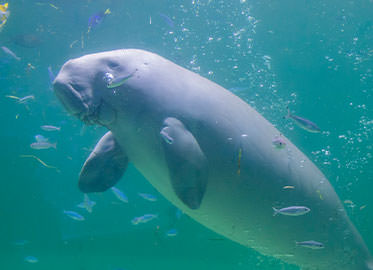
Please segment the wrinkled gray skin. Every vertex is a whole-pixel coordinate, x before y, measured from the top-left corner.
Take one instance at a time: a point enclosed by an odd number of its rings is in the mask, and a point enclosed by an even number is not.
[[[170,201],[197,221],[214,231],[245,246],[253,248],[263,254],[273,256],[306,269],[331,270],[363,270],[372,269],[369,252],[358,232],[349,220],[339,199],[329,182],[316,166],[287,139],[285,149],[276,149],[272,144],[272,140],[281,133],[245,102],[220,86],[157,55],[149,52],[133,49],[112,51],[89,55],[68,61],[62,68],[53,84],[56,94],[69,113],[88,123],[102,125],[111,130],[96,148],[97,152],[85,162],[97,165],[83,167],[79,185],[83,192],[104,191],[118,180],[124,171],[128,162],[132,162],[154,187]],[[295,205],[308,207],[312,210],[306,215],[294,217],[273,215],[272,207],[281,208]],[[122,86],[109,89],[102,78],[106,72],[113,74],[115,78],[133,75]],[[319,241],[326,247],[316,250],[296,246],[295,241]],[[103,158],[105,162],[93,162],[92,159]],[[295,189],[282,189],[287,185],[294,185]],[[105,179],[105,170],[113,177]],[[119,164],[110,166],[111,162]]]

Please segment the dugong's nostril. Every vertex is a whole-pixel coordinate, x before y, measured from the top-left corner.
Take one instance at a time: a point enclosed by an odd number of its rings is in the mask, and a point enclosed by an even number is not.
[[[54,91],[57,97],[61,102],[64,106],[68,112],[74,115],[80,114],[84,114],[88,110],[87,105],[84,104],[80,95],[70,84],[62,82],[61,80],[56,79],[53,85]]]

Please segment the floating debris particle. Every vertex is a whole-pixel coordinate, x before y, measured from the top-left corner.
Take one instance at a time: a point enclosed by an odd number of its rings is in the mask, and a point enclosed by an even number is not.
[[[20,157],[25,158],[33,158],[35,159],[45,167],[52,169],[55,169],[59,174],[60,172],[60,171],[57,167],[46,164],[46,163],[36,156],[34,155],[20,155]]]

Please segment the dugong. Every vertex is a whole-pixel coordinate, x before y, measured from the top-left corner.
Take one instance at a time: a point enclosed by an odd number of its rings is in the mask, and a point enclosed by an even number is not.
[[[241,99],[222,87],[154,53],[135,49],[123,49],[87,55],[68,61],[64,64],[54,82],[54,92],[68,112],[88,124],[102,125],[109,130],[100,140],[85,162],[80,173],[79,187],[82,192],[102,192],[115,185],[125,172],[130,161],[158,191],[172,203],[194,219],[212,230],[242,245],[252,248],[265,255],[273,256],[305,269],[330,270],[373,270],[371,256],[359,233],[349,219],[338,196],[322,172],[294,145],[286,138],[268,121]],[[294,206],[307,207],[310,211],[298,216],[275,214],[273,208],[280,209]],[[271,142],[280,136],[285,146],[278,149]],[[290,189],[283,189],[284,185],[295,187]]]

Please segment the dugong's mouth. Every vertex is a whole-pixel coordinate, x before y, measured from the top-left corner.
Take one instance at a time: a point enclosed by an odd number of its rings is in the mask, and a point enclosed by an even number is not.
[[[56,79],[53,85],[54,89],[56,95],[63,105],[68,112],[87,124],[94,124],[97,119],[97,114],[99,110],[100,104],[96,105],[88,105],[88,103],[84,101],[84,97],[70,84],[61,82]]]

